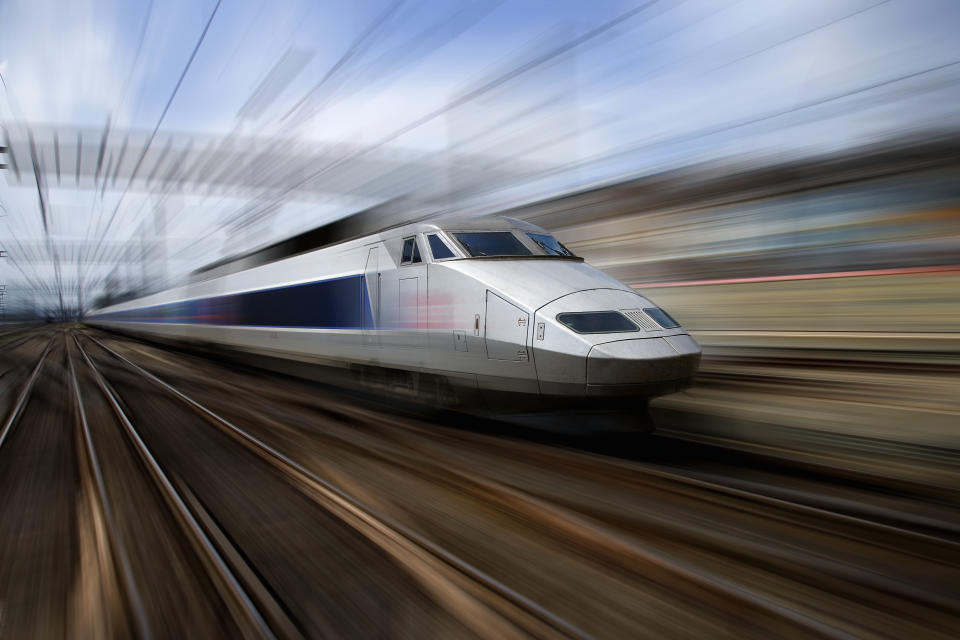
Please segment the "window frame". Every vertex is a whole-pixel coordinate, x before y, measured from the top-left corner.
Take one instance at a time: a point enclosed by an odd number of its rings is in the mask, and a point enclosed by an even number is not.
[[[424,239],[430,251],[430,257],[433,262],[440,262],[450,260],[459,259],[456,248],[449,240],[445,239],[440,230],[436,230],[437,231],[424,232]],[[434,254],[433,247],[430,242],[430,236],[436,236],[443,246],[450,252],[450,256],[439,258]]]
[[[423,258],[424,254],[420,249],[418,239],[418,233],[411,236],[403,237],[401,241],[399,266],[404,266],[421,265],[426,263]],[[410,260],[404,260],[404,250],[408,240],[413,240],[413,247]],[[415,254],[420,259],[415,261],[412,259]]]
[[[557,258],[575,258],[579,257],[568,248],[549,232],[538,232],[522,230],[522,235],[529,239],[535,246],[547,256]],[[540,236],[552,238],[567,254],[557,254],[551,252],[538,241],[533,236]]]
[[[537,251],[541,249],[540,247],[528,239],[517,233],[517,229],[462,229],[452,230],[448,232],[448,236],[455,241],[457,246],[467,259],[525,259],[538,256]],[[474,256],[460,240],[456,235],[463,233],[507,233],[513,236],[531,254],[523,255],[504,255],[482,256]]]
[[[467,228],[456,228],[444,229],[442,236],[446,240],[449,247],[453,248],[458,255],[458,259],[475,260],[540,260],[544,259],[555,260],[562,260],[576,262],[585,262],[582,257],[575,255],[569,256],[553,255],[546,252],[543,248],[527,235],[526,230],[514,227],[507,229],[478,229],[466,227]],[[490,232],[505,232],[510,233],[526,248],[531,251],[531,255],[485,256],[472,256],[468,250],[461,244],[456,234],[461,233],[487,233]]]

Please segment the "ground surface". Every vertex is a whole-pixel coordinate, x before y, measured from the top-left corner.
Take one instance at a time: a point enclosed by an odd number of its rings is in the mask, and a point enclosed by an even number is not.
[[[807,358],[792,363],[777,354],[731,349],[709,351],[697,387],[654,404],[664,430],[654,436],[576,437],[531,433],[457,416],[439,419],[326,388],[88,330],[50,327],[1,335],[0,393],[0,637],[344,637],[353,638],[562,637],[593,638],[741,637],[951,638],[960,626],[960,467],[951,441],[942,438],[955,416],[957,371],[942,361],[907,367]],[[931,432],[900,439],[890,425],[912,423]],[[877,424],[889,431],[858,429],[856,424]]]

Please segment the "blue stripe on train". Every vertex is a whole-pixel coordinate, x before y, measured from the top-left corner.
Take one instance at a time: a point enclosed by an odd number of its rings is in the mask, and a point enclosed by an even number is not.
[[[248,326],[345,329],[373,328],[373,316],[364,275],[353,275],[328,280],[159,305],[124,311],[96,314],[95,319],[113,321],[159,323],[179,323]]]

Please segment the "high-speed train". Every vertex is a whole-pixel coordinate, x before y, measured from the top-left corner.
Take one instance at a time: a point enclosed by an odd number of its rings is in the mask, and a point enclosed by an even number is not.
[[[548,415],[553,412],[642,416],[649,398],[682,389],[690,383],[700,360],[701,348],[668,313],[621,282],[584,263],[545,230],[520,220],[493,216],[478,218],[453,216],[403,226],[285,257],[219,274],[216,268],[200,281],[93,311],[85,319],[91,325],[157,339],[200,342],[250,354],[326,366],[342,382],[404,393],[429,402],[507,414]]]

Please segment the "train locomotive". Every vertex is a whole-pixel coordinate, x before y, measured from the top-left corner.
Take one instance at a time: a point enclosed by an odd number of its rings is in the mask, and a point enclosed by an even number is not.
[[[617,416],[621,419],[643,418],[648,399],[688,387],[699,363],[701,348],[667,312],[619,281],[586,264],[543,229],[520,220],[497,216],[477,217],[453,216],[405,225],[281,257],[260,251],[262,265],[248,256],[210,270],[193,283],[93,311],[84,319],[90,325],[160,340],[201,343],[279,361],[293,362],[333,372],[335,381],[407,395],[432,404],[537,420],[562,413],[586,429],[611,423],[583,416]]]

